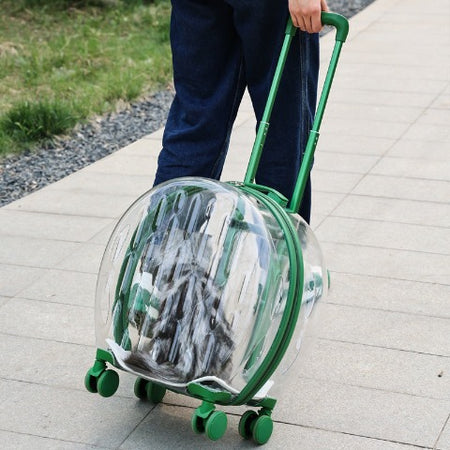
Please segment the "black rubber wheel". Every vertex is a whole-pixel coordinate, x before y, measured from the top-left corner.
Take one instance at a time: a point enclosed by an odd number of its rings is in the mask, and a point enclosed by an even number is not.
[[[199,434],[203,434],[205,431],[205,420],[194,412],[191,419],[191,426],[194,433]]]
[[[251,410],[247,410],[241,417],[240,421],[239,422],[238,430],[241,437],[247,440],[251,439],[252,437],[252,424],[258,417],[258,415],[255,411]]]
[[[96,393],[98,392],[97,387],[97,378],[91,374],[91,369],[89,369],[86,374],[85,376],[84,383],[87,390],[92,393]]]
[[[136,397],[142,400],[146,400],[147,398],[147,393],[146,388],[148,381],[142,378],[138,377],[135,381],[134,386],[134,393]]]

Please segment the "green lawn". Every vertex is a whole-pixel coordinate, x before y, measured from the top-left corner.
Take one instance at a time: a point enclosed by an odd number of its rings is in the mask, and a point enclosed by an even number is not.
[[[171,79],[171,59],[169,41],[170,1],[164,0],[2,0],[0,19],[0,156],[28,148],[56,134],[67,133],[76,123],[117,108],[118,104],[136,99],[156,90],[167,87]]]

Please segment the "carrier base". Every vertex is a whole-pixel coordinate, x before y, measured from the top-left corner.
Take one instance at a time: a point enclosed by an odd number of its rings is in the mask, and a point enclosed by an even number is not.
[[[216,404],[225,405],[232,405],[232,396],[229,392],[212,390],[198,383],[190,383],[187,390],[191,396],[202,401],[201,405],[194,410],[191,419],[191,426],[194,433],[199,434],[205,434],[207,438],[213,441],[219,440],[226,432],[228,421],[225,412],[216,409]],[[245,440],[254,440],[256,444],[261,445],[267,443],[273,432],[273,422],[271,415],[277,400],[266,396],[266,398],[248,401],[247,406],[260,409],[256,411],[251,409],[244,412],[239,422],[238,433]],[[115,367],[115,360],[113,354],[106,350],[98,348],[94,365],[87,371],[84,382],[86,389],[92,393],[97,393],[103,397],[109,397],[115,394],[119,385],[119,375],[116,370],[108,368],[108,364]],[[137,398],[157,404],[161,402],[169,388],[163,385],[137,376],[134,385],[134,393]]]

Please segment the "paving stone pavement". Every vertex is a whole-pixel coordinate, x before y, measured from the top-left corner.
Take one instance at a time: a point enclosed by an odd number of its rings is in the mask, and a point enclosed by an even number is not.
[[[316,339],[312,339],[301,370],[286,378],[274,415],[274,434],[265,448],[314,450],[361,449],[367,450],[450,449],[450,24],[449,0],[378,0],[351,20],[350,36],[344,48],[322,128],[313,171],[313,227],[323,248],[332,276],[332,291],[322,308]],[[236,433],[240,410],[228,408],[229,427],[223,439],[215,443],[192,433],[189,420],[198,401],[169,393],[157,407],[133,398],[133,377],[123,372],[118,393],[109,399],[86,392],[82,381],[95,353],[94,302],[96,276],[106,242],[121,213],[141,194],[151,187],[161,138],[161,130],[60,181],[0,209],[0,323],[2,363],[0,369],[0,439],[2,449],[220,449],[253,448]],[[254,121],[247,97],[237,118],[223,180],[242,180],[254,135]],[[322,56],[325,66],[333,44],[332,33],[322,38]]]

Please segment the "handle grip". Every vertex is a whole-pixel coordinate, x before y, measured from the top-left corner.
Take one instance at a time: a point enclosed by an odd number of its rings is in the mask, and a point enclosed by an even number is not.
[[[336,28],[336,41],[345,42],[349,32],[349,23],[347,19],[343,16],[339,14],[331,12],[321,12],[321,19],[322,25],[327,25],[332,26]],[[298,29],[293,25],[291,18],[289,18],[286,30],[286,34],[290,35],[294,35]]]
[[[343,16],[339,14],[335,13],[327,12],[321,12],[321,20],[323,25],[328,25],[332,26],[336,28],[336,41],[345,42],[349,32],[349,23],[347,19]]]

